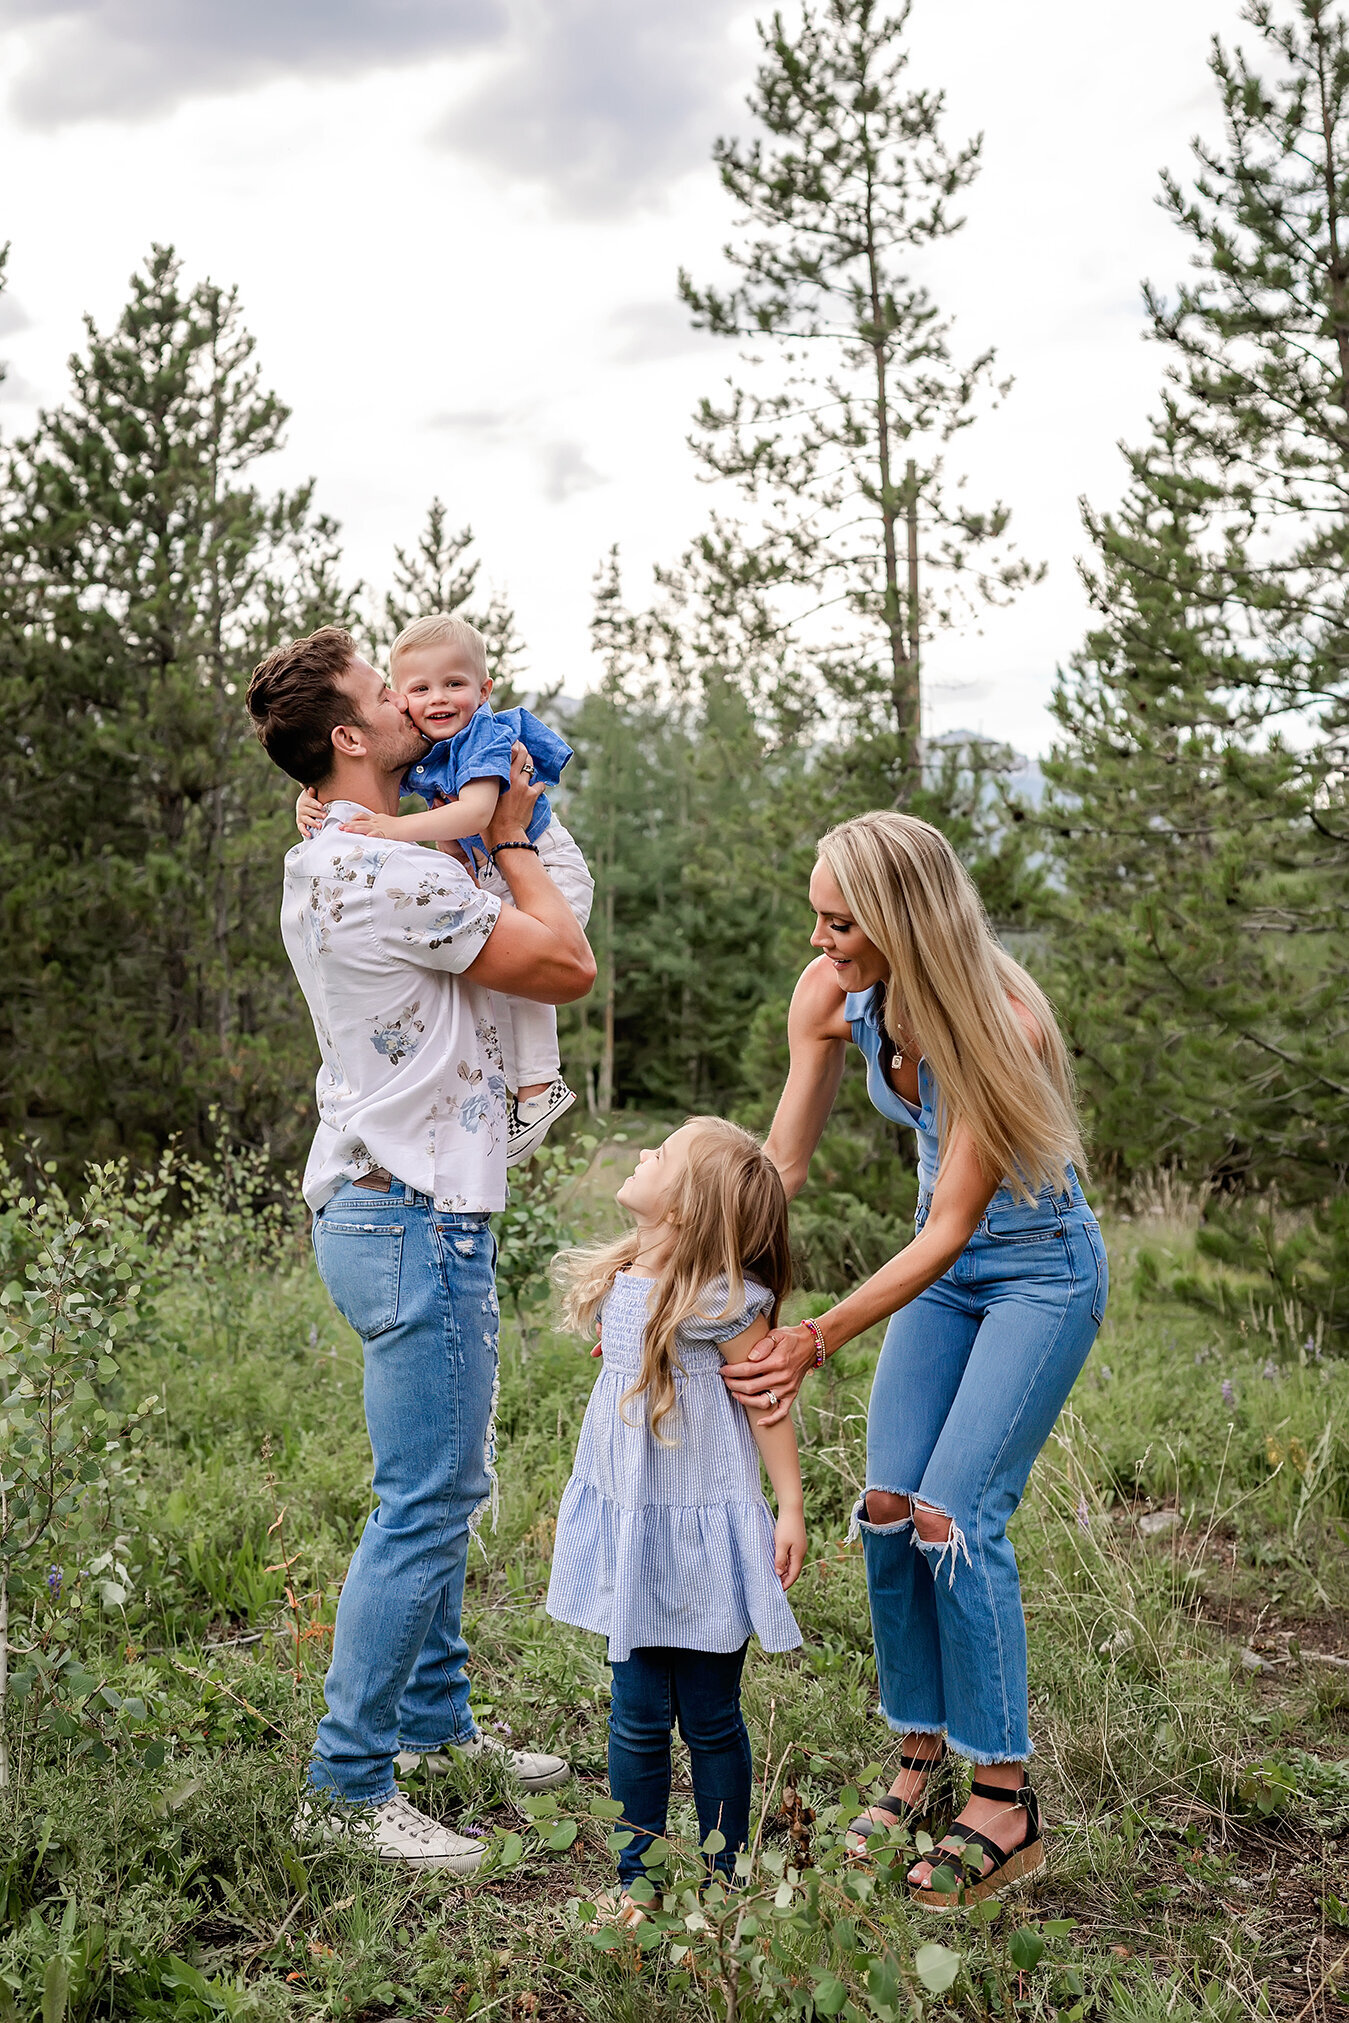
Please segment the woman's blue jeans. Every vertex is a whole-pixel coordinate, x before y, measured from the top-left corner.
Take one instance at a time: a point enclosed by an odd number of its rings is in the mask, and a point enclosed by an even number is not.
[[[909,1498],[950,1520],[948,1540],[927,1543],[911,1519],[874,1524],[860,1501],[853,1524],[863,1540],[883,1717],[898,1733],[946,1733],[951,1747],[978,1765],[1029,1757],[1026,1636],[1017,1563],[1006,1529],[1031,1471],[1094,1341],[1105,1310],[1109,1271],[1098,1225],[1077,1186],[1024,1207],[993,1202],[967,1247],[944,1277],[891,1318],[875,1374],[868,1419],[867,1487]]]
[[[393,1756],[400,1748],[425,1753],[475,1738],[460,1614],[472,1522],[493,1492],[492,1424],[499,1348],[494,1243],[487,1215],[438,1212],[429,1198],[395,1181],[386,1195],[346,1183],[314,1218],[313,1240],[320,1274],[336,1306],[363,1340],[365,1411],[374,1460],[373,1488],[379,1504],[368,1518],[341,1592],[325,1694],[328,1711],[319,1726],[308,1781],[351,1802],[381,1803],[394,1793]]]
[[[666,1828],[671,1781],[671,1734],[676,1721],[689,1751],[701,1842],[715,1829],[725,1837],[725,1850],[711,1858],[714,1868],[730,1875],[735,1855],[746,1843],[752,1785],[751,1749],[738,1698],[747,1645],[730,1654],[643,1647],[612,1666],[608,1764],[611,1794],[623,1805],[622,1828],[640,1829],[619,1855],[619,1881],[625,1888],[645,1873],[641,1855]]]

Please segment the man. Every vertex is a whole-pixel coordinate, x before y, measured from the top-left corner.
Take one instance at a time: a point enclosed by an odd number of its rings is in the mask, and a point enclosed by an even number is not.
[[[314,1021],[322,1058],[317,1084],[319,1123],[303,1181],[320,1272],[334,1302],[363,1340],[366,1409],[379,1505],[367,1522],[342,1591],[303,1820],[322,1833],[361,1831],[384,1859],[469,1873],[481,1862],[484,1843],[453,1834],[397,1794],[394,1767],[444,1770],[449,1745],[472,1754],[500,1746],[479,1735],[472,1716],[460,1619],[470,1529],[494,1491],[492,1432],[498,1325],[490,1213],[505,1206],[506,1093],[489,992],[499,990],[553,1005],[585,996],[596,972],[586,937],[526,838],[534,798],[522,747],[486,839],[516,904],[506,908],[448,855],[342,831],[355,812],[396,813],[402,770],[426,748],[404,704],[336,627],[276,649],[254,672],[246,701],[270,758],[299,783],[316,786],[329,809],[322,830],[287,853],[282,934]],[[562,1759],[503,1751],[516,1777],[536,1791],[569,1775]]]

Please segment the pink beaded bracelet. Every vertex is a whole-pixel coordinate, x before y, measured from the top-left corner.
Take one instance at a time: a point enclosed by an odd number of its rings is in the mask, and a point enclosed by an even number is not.
[[[826,1351],[822,1333],[817,1323],[814,1319],[807,1317],[802,1323],[810,1332],[814,1338],[816,1345],[814,1368],[823,1368],[826,1358]]]

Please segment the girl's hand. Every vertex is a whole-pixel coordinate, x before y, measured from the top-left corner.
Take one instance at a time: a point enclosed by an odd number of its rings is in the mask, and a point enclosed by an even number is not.
[[[307,840],[321,827],[327,812],[326,806],[317,796],[312,788],[304,788],[297,799],[295,811],[297,826],[303,839]]]
[[[803,1511],[790,1509],[778,1515],[775,1531],[775,1567],[784,1590],[790,1589],[801,1573],[805,1560],[807,1537]]]
[[[786,1416],[808,1370],[814,1366],[817,1346],[812,1330],[802,1326],[774,1329],[750,1350],[744,1362],[724,1365],[721,1375],[734,1396],[743,1404],[764,1411],[759,1425],[770,1428]]]
[[[387,840],[395,840],[397,835],[396,824],[398,818],[375,815],[363,810],[356,816],[341,825],[343,831],[376,837]]]

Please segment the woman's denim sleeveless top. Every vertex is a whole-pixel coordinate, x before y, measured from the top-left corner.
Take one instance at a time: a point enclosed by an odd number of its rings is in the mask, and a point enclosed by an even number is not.
[[[918,1061],[919,1106],[915,1107],[899,1094],[886,1074],[882,1061],[882,1028],[883,986],[878,983],[867,990],[846,995],[845,1010],[854,1041],[865,1055],[868,1097],[878,1112],[889,1121],[915,1129],[919,1159],[920,1206],[928,1202],[935,1188],[939,1168],[938,1085],[925,1059]],[[1081,1198],[1074,1170],[1068,1167],[1069,1188],[1062,1194],[1050,1189],[1044,1198],[1064,1203]],[[989,1203],[990,1209],[1015,1205],[1016,1197],[1005,1183]]]

